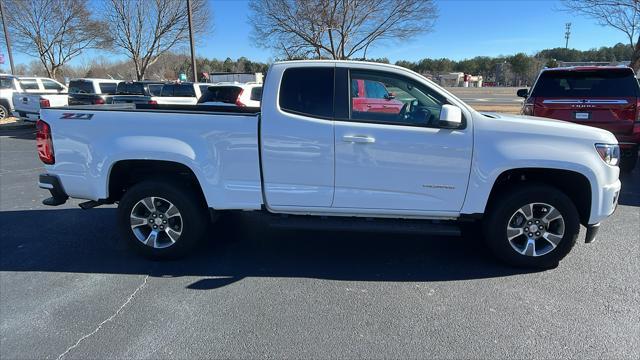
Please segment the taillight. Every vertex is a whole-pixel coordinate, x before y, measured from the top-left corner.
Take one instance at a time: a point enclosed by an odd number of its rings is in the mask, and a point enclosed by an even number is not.
[[[98,98],[93,101],[93,104],[100,105],[105,104],[105,100],[101,98]]]
[[[240,91],[235,102],[236,106],[241,107],[245,107],[246,105],[240,99],[244,91],[244,89],[240,89],[242,90]]]
[[[150,105],[156,105],[158,104],[156,100],[149,100],[147,103]]]
[[[40,99],[39,104],[40,102],[40,108],[49,108],[50,106],[50,101],[47,99]]]
[[[51,165],[55,163],[55,159],[50,126],[49,124],[42,120],[38,120],[36,126],[37,130],[36,139],[37,148],[39,157],[41,161],[45,164]]]
[[[530,97],[527,99],[526,99],[524,104],[522,110],[523,115],[527,115],[532,116],[534,115],[534,98]]]
[[[640,98],[638,98],[637,101],[636,106],[636,110],[635,108],[636,113],[635,122],[636,126],[639,125],[640,125]]]

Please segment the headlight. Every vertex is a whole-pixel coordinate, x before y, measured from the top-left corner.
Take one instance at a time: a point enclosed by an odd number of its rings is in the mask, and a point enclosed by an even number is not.
[[[604,162],[612,166],[616,166],[619,164],[620,156],[620,150],[619,145],[605,144],[595,144],[596,149],[598,153]]]

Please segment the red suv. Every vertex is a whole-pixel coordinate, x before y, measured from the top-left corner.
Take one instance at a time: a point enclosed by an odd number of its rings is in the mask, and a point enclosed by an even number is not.
[[[526,98],[522,110],[522,114],[563,120],[604,129],[613,133],[619,141],[622,154],[620,166],[622,171],[632,171],[638,160],[638,146],[640,142],[640,88],[634,72],[630,67],[596,66],[546,69],[542,70],[530,92],[526,89],[519,89],[516,95]]]

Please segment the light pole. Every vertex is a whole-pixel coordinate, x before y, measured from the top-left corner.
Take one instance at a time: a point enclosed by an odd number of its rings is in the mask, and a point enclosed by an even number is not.
[[[193,81],[196,82],[198,81],[197,74],[194,42],[193,32],[192,15],[191,0],[186,0],[187,2],[189,33],[190,43],[191,55],[192,71]]]
[[[6,21],[4,15],[3,2],[4,1],[0,0],[0,16],[2,20],[3,28],[5,36],[5,39],[7,47],[7,51],[9,58],[11,70],[12,75],[15,75],[15,69],[12,54],[11,47],[10,38],[9,34],[7,30]]]

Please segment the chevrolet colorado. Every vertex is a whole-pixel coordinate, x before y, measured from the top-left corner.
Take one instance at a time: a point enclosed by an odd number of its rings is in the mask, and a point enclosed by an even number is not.
[[[594,240],[600,222],[615,212],[621,184],[618,178],[620,153],[615,136],[605,130],[554,120],[478,113],[450,93],[420,75],[398,66],[350,61],[293,61],[272,64],[264,88],[260,114],[223,106],[214,111],[157,109],[109,110],[109,106],[43,109],[37,135],[38,152],[47,172],[39,177],[39,185],[53,195],[43,203],[58,206],[70,197],[90,200],[80,205],[85,209],[107,203],[118,203],[118,227],[129,243],[144,255],[157,258],[182,256],[208,234],[206,226],[220,212],[229,210],[260,211],[277,226],[304,226],[320,224],[324,227],[382,229],[391,222],[395,228],[445,235],[459,234],[460,225],[476,221],[478,226],[471,226],[499,258],[513,265],[547,268],[555,266],[574,247],[581,224],[587,227],[586,242]],[[357,94],[351,94],[353,80],[379,82],[405,102],[399,112],[380,112],[358,107]]]

